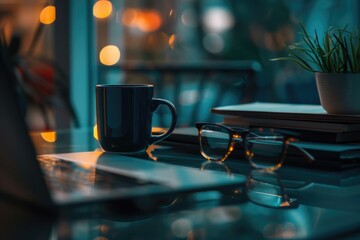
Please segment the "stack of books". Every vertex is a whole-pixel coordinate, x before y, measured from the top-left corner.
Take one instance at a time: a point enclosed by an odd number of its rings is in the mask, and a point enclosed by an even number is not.
[[[318,167],[332,169],[339,169],[352,168],[360,165],[360,115],[343,115],[327,114],[323,108],[319,105],[288,104],[276,103],[266,103],[257,102],[253,103],[218,107],[211,109],[212,113],[223,115],[223,124],[235,127],[240,127],[249,129],[262,127],[271,128],[284,129],[293,131],[300,140],[297,144],[309,151],[316,159],[314,165]],[[294,151],[289,151],[290,160],[300,163],[303,158]]]

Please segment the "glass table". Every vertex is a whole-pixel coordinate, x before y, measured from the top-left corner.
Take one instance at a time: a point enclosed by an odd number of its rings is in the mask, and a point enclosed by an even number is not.
[[[331,172],[285,165],[276,172],[264,172],[252,169],[248,163],[235,154],[223,164],[206,162],[201,156],[197,145],[172,142],[163,142],[158,145],[151,146],[146,153],[132,155],[145,161],[156,161],[210,170],[223,171],[228,174],[241,174],[247,176],[246,184],[227,192],[211,191],[171,197],[167,199],[148,199],[157,203],[150,208],[137,209],[131,201],[116,201],[100,204],[79,206],[53,215],[4,196],[0,197],[0,211],[4,217],[0,218],[0,235],[6,239],[10,238],[45,239],[218,239],[301,238],[327,238],[358,237],[360,222],[360,177],[355,170],[351,172]],[[53,133],[31,133],[32,138],[39,154],[73,152],[98,150],[99,146],[91,131],[78,129]]]

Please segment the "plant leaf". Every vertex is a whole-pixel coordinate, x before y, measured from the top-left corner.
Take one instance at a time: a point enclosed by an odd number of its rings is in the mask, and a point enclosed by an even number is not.
[[[348,53],[347,43],[345,38],[343,38],[341,33],[341,31],[337,37],[335,33],[334,36],[337,41],[340,45],[342,49],[343,59],[344,57],[344,62],[349,61],[349,63],[350,69],[352,73],[353,71],[350,57]],[[344,71],[347,71],[347,66],[348,64],[345,64],[344,67],[345,67]]]
[[[289,56],[287,57],[271,59],[271,61],[281,60],[285,60],[294,62],[307,70],[312,71],[319,70],[325,72],[342,73],[351,72],[355,73],[360,72],[360,38],[358,29],[356,27],[351,31],[347,30],[347,26],[340,28],[329,27],[320,42],[319,35],[315,29],[314,38],[310,36],[304,25],[300,21],[301,35],[302,41],[291,45],[287,49]]]
[[[293,57],[280,57],[278,58],[274,58],[269,60],[272,61],[292,61],[296,63],[303,68],[307,70],[312,72],[316,72],[315,70],[310,67],[306,64],[305,64],[301,61]]]

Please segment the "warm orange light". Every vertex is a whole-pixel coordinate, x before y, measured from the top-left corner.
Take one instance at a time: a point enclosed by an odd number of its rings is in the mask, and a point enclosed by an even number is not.
[[[99,57],[100,62],[105,65],[110,66],[116,64],[120,59],[120,51],[117,46],[111,45],[107,45],[109,46],[105,46],[100,52]]]
[[[173,34],[169,37],[169,39],[168,43],[171,48],[174,49],[175,48],[175,44],[176,36],[177,35]]]
[[[162,19],[161,16],[158,11],[154,10],[143,10],[131,8],[125,10],[122,16],[122,22],[125,26],[132,27],[136,28],[144,32],[152,32],[157,30],[161,27],[162,23]]]
[[[139,15],[139,11],[135,9],[131,8],[125,10],[122,17],[122,21],[125,26],[129,26],[136,27],[137,21]]]
[[[48,25],[53,23],[55,21],[56,17],[56,10],[55,6],[48,6],[44,8],[43,8],[40,14],[40,15],[39,19],[41,23]]]
[[[99,159],[100,159],[102,154],[103,154],[103,151],[95,150],[96,151],[88,152],[81,152],[75,154],[77,155],[73,156],[73,158],[77,163],[77,164],[86,169],[91,170],[89,173],[89,175],[86,174],[87,181],[92,182],[94,182],[96,179],[96,171],[94,167]],[[73,153],[69,153],[70,155]],[[63,157],[66,157],[66,153],[65,156]]]
[[[93,130],[93,136],[96,140],[100,139],[98,137],[98,133],[97,124],[95,124]]]
[[[97,18],[101,19],[106,18],[110,16],[112,12],[112,4],[110,1],[106,0],[100,0],[96,2],[93,7],[93,15]]]
[[[142,11],[137,20],[137,27],[142,31],[146,32],[150,32],[155,31],[159,29],[162,23],[162,20],[160,15],[157,11],[153,10],[149,10],[145,11]]]
[[[40,134],[43,139],[47,142],[52,143],[56,142],[56,133],[55,131],[51,131],[49,132],[41,132]]]
[[[159,127],[152,127],[152,133],[163,133],[167,130],[165,128]]]

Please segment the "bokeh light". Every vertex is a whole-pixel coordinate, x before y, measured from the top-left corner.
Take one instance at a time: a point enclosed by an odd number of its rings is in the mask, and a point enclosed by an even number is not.
[[[39,17],[39,21],[43,24],[44,24],[48,25],[53,23],[56,19],[56,10],[55,6],[48,6],[44,8],[43,8],[41,12]]]
[[[190,9],[186,9],[181,15],[181,21],[185,26],[190,27],[196,27],[197,25],[197,21],[196,12],[194,10]]]
[[[94,17],[101,19],[106,18],[110,16],[112,12],[112,4],[110,1],[106,0],[100,0],[96,2],[93,7],[93,13]]]
[[[294,30],[291,26],[290,24],[285,25],[281,27],[275,31],[271,31],[271,32],[267,30],[263,27],[257,24],[253,24],[250,28],[250,36],[252,40],[258,47],[265,48],[270,51],[278,52],[279,51],[283,50],[289,43],[293,42],[295,38],[295,34]]]
[[[49,131],[47,132],[41,132],[40,134],[43,139],[47,142],[52,143],[56,142],[57,137],[56,136],[56,132],[54,131]]]
[[[136,9],[132,8],[129,8],[125,10],[122,16],[122,22],[125,26],[132,27],[136,27],[136,23],[139,13],[140,12]]]
[[[173,235],[174,236],[178,238],[184,238],[192,231],[193,227],[193,225],[191,221],[187,219],[183,218],[182,218],[175,220],[171,225],[171,232]]]
[[[266,238],[286,239],[297,238],[301,237],[300,238],[304,237],[302,232],[297,230],[296,226],[291,222],[276,223],[274,222],[275,223],[270,223],[264,226],[263,232],[263,236]]]
[[[114,45],[108,45],[101,49],[99,56],[99,59],[102,64],[109,66],[116,64],[120,59],[121,53],[120,55],[120,51],[118,47]]]
[[[199,91],[196,89],[191,89],[187,90],[184,90],[181,92],[179,97],[180,101],[180,105],[185,106],[190,106],[194,104],[198,101],[200,96],[199,95]]]
[[[177,35],[173,34],[169,37],[168,45],[169,43],[170,48],[175,49],[176,36]]]
[[[145,10],[147,11],[143,11],[140,18],[138,19],[137,23],[137,27],[141,30],[145,32],[149,32],[158,30],[160,27],[162,23],[162,20],[160,15],[157,11],[153,10]]]
[[[210,34],[206,34],[203,39],[203,45],[205,49],[209,52],[214,54],[219,53],[223,51],[225,46],[224,40],[222,38],[219,34],[211,33]]]
[[[161,27],[162,23],[162,18],[159,12],[155,10],[143,10],[131,8],[125,10],[122,17],[122,23],[126,26],[136,28],[144,32],[152,32],[157,30]]]
[[[211,32],[219,33],[228,30],[234,26],[235,22],[234,17],[231,12],[227,9],[222,7],[210,7],[204,14],[202,20],[203,23],[206,31]]]
[[[216,224],[225,224],[234,223],[238,221],[238,220],[242,218],[242,212],[240,208],[233,206],[234,207],[228,206],[230,207],[222,208],[214,208],[207,212],[207,218],[211,223]]]

